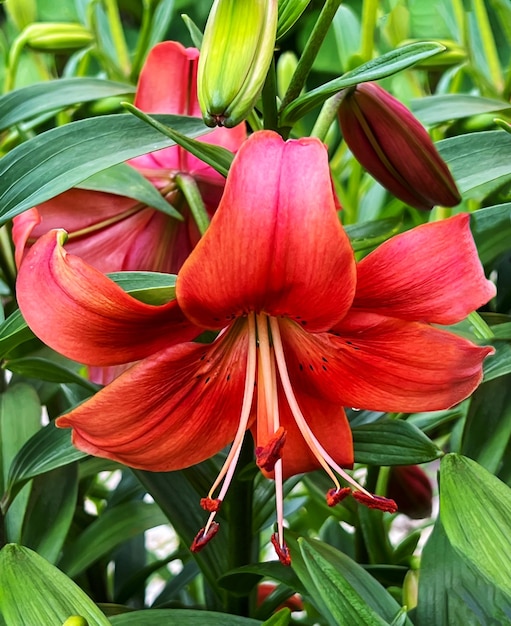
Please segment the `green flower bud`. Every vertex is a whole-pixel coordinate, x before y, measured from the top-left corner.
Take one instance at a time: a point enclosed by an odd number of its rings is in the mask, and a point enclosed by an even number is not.
[[[209,126],[220,126],[233,127],[245,119],[252,109],[263,87],[273,54],[277,23],[277,0],[215,0],[206,25],[198,69],[198,97],[205,123]]]
[[[26,45],[35,50],[47,52],[58,52],[64,50],[73,50],[82,48],[91,44],[93,40],[93,36],[85,27],[80,24],[72,23],[34,23],[25,28],[20,37]]]
[[[278,60],[276,69],[277,79],[277,89],[278,95],[282,100],[288,88],[298,63],[298,59],[295,53],[291,51],[286,51],[281,54]]]

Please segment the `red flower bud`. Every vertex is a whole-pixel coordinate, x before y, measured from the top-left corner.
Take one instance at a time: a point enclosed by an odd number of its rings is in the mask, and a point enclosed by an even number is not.
[[[398,505],[399,512],[404,514],[413,519],[422,519],[430,516],[432,512],[432,488],[430,480],[424,471],[417,465],[391,467],[387,489],[388,496],[394,499]]]
[[[431,209],[434,205],[453,206],[460,202],[461,198],[449,169],[438,153],[426,130],[406,107],[386,91],[374,83],[362,83],[346,95],[339,108],[339,119],[344,138],[354,156],[369,173],[399,199],[411,206],[420,209]]]

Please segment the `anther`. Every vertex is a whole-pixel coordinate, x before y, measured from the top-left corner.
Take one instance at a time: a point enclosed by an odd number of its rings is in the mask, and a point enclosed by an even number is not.
[[[286,430],[281,426],[272,436],[265,446],[259,446],[255,449],[256,463],[259,468],[269,472],[273,471],[276,463],[281,457],[281,452],[285,443],[286,435]]]
[[[351,494],[351,489],[348,487],[338,489],[334,488],[329,490],[326,494],[326,501],[329,508],[334,506],[343,500],[349,495]]]
[[[352,494],[355,499],[362,504],[369,508],[381,510],[385,512],[394,513],[396,512],[398,508],[396,503],[394,500],[380,496],[374,495],[368,495],[360,491],[354,491]]]
[[[215,512],[219,510],[222,502],[223,501],[217,498],[215,499],[208,497],[204,498],[201,498],[200,502],[200,506],[206,511],[211,512]]]
[[[201,529],[194,539],[190,548],[191,551],[196,553],[202,550],[216,534],[219,529],[219,524],[213,521],[212,521],[207,531],[206,531],[205,527]]]
[[[291,566],[291,559],[290,555],[289,550],[284,541],[282,545],[280,545],[277,533],[274,533],[271,537],[271,542],[281,563],[286,566]]]

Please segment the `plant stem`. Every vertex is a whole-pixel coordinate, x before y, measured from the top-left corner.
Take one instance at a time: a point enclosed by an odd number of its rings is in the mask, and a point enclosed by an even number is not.
[[[276,82],[276,75],[275,60],[273,57],[266,78],[261,95],[264,115],[264,129],[277,130],[278,126],[277,101],[276,98],[277,91]]]
[[[128,50],[123,30],[118,7],[116,0],[103,0],[115,49],[120,68],[123,75],[128,76],[130,72],[130,62]]]
[[[253,463],[253,444],[251,435],[246,433],[235,476],[229,490],[228,511],[229,530],[228,549],[228,558],[229,570],[253,563],[257,556],[254,552],[252,520],[253,516],[253,479],[245,475],[240,479],[239,475],[246,467]],[[249,616],[249,598],[236,596],[228,593],[227,600],[227,612],[239,615]]]
[[[364,0],[362,12],[361,39],[361,48],[360,52],[363,62],[369,61],[373,57],[374,41],[374,34],[376,26],[376,20],[379,4],[378,0]]]
[[[153,2],[144,2],[142,19],[140,32],[138,37],[137,44],[132,64],[130,78],[134,83],[137,79],[145,58],[151,35],[151,27],[155,11],[157,4]]]
[[[318,138],[323,141],[324,141],[332,123],[333,123],[336,117],[338,109],[347,90],[343,90],[326,100],[315,123],[310,135]]]
[[[195,179],[188,174],[180,173],[175,178],[175,182],[177,186],[183,194],[187,202],[201,236],[204,234],[209,226],[210,219],[203,201]]]
[[[297,66],[285,95],[282,101],[280,109],[282,111],[287,105],[298,97],[304,85],[319,50],[337,10],[341,3],[341,0],[327,0],[321,12],[299,60]]]

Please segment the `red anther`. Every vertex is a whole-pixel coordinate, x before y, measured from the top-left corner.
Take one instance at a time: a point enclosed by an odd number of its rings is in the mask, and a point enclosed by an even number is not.
[[[363,504],[369,508],[381,510],[385,512],[394,513],[396,512],[398,508],[396,503],[394,500],[380,496],[374,495],[368,495],[360,491],[354,491],[352,495],[359,502]]]
[[[326,494],[326,502],[329,507],[333,507],[347,497],[351,493],[351,489],[348,487],[338,489],[332,488]]]
[[[223,501],[219,499],[215,499],[208,497],[206,498],[201,498],[200,505],[205,511],[210,512],[215,512],[219,510],[222,502]]]
[[[282,546],[280,545],[277,533],[274,533],[271,537],[271,542],[274,548],[281,563],[286,566],[291,566],[291,559],[288,547],[284,542]]]
[[[194,539],[190,548],[191,552],[198,552],[202,550],[211,539],[215,536],[219,529],[219,524],[213,521],[210,525],[207,532],[205,532],[205,528],[201,529]]]
[[[265,446],[258,446],[255,451],[256,463],[259,468],[269,472],[273,471],[276,463],[281,457],[281,452],[285,443],[286,435],[286,430],[281,426],[272,436],[266,444]]]

